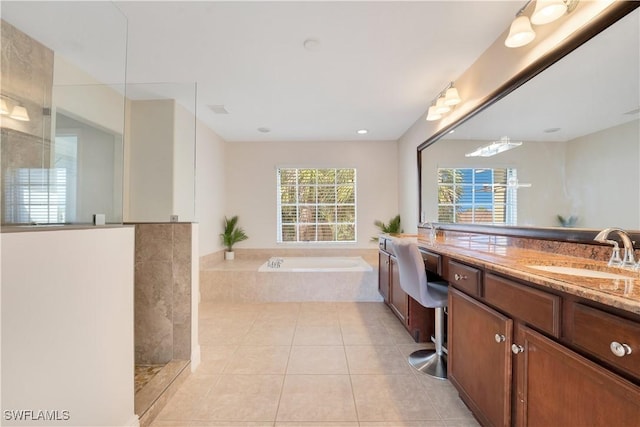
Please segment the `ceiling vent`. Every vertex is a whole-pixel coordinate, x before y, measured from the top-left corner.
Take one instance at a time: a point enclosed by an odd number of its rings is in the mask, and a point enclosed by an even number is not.
[[[216,114],[229,114],[228,110],[226,109],[224,105],[208,105],[209,109],[213,111]]]

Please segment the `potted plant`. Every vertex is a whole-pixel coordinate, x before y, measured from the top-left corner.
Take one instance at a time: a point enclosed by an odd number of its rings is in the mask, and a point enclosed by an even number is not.
[[[380,229],[381,234],[398,234],[403,232],[400,223],[400,215],[396,215],[395,217],[390,220],[388,225],[379,220],[374,221],[374,225]],[[378,236],[373,236],[370,241],[378,241]]]
[[[248,239],[248,237],[245,233],[243,229],[237,226],[238,218],[237,215],[228,219],[225,215],[224,222],[224,232],[220,234],[223,244],[226,248],[225,256],[225,260],[233,260],[234,258],[233,245],[238,242]]]

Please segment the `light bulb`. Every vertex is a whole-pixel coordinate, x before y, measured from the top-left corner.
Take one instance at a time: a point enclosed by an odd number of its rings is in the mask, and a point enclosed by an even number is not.
[[[433,121],[441,119],[442,115],[438,113],[437,114],[435,105],[431,105],[428,110],[426,121]]]
[[[444,114],[448,113],[451,109],[450,106],[446,105],[445,103],[445,99],[442,95],[437,101],[435,106],[436,108],[436,112],[440,114]]]
[[[535,37],[535,33],[532,28],[528,17],[524,15],[520,15],[514,19],[510,27],[509,35],[505,41],[505,46],[512,48],[521,47],[531,42]]]
[[[444,104],[450,106],[456,105],[461,102],[461,99],[456,88],[452,87],[446,90],[446,92]]]
[[[563,0],[536,0],[536,5],[533,13],[531,17],[531,23],[538,25],[543,25],[555,21],[567,12],[567,6]]]

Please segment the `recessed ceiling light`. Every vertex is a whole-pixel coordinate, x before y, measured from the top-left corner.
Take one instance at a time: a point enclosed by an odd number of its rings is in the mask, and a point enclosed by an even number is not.
[[[453,129],[448,132],[450,134],[451,134],[455,132],[455,129]]]
[[[311,38],[307,39],[303,42],[303,44],[304,48],[309,51],[318,51],[320,48],[320,44],[319,40]]]
[[[544,129],[545,134],[546,133],[553,133],[557,132],[561,130],[561,128],[557,127],[553,128]]]
[[[262,133],[268,133],[272,130],[270,128],[264,127],[261,127],[257,128],[258,131]]]
[[[363,135],[368,133],[368,130],[366,129],[359,129],[361,130],[357,130],[357,134]]]

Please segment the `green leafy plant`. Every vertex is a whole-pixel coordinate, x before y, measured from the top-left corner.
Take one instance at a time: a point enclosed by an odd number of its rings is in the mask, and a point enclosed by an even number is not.
[[[403,231],[401,227],[401,222],[400,215],[396,215],[394,218],[390,219],[388,225],[383,222],[379,220],[374,221],[374,225],[378,227],[381,233],[393,234],[402,233]],[[374,236],[370,239],[373,241],[377,241],[379,236]]]
[[[575,226],[576,223],[579,217],[572,215],[567,218],[562,216],[563,215],[557,215],[557,218],[560,223],[563,227],[571,227]]]
[[[231,252],[234,244],[245,240],[249,238],[245,233],[243,229],[237,226],[238,216],[236,215],[228,219],[225,215],[224,222],[224,232],[220,234],[222,241],[228,252]]]

